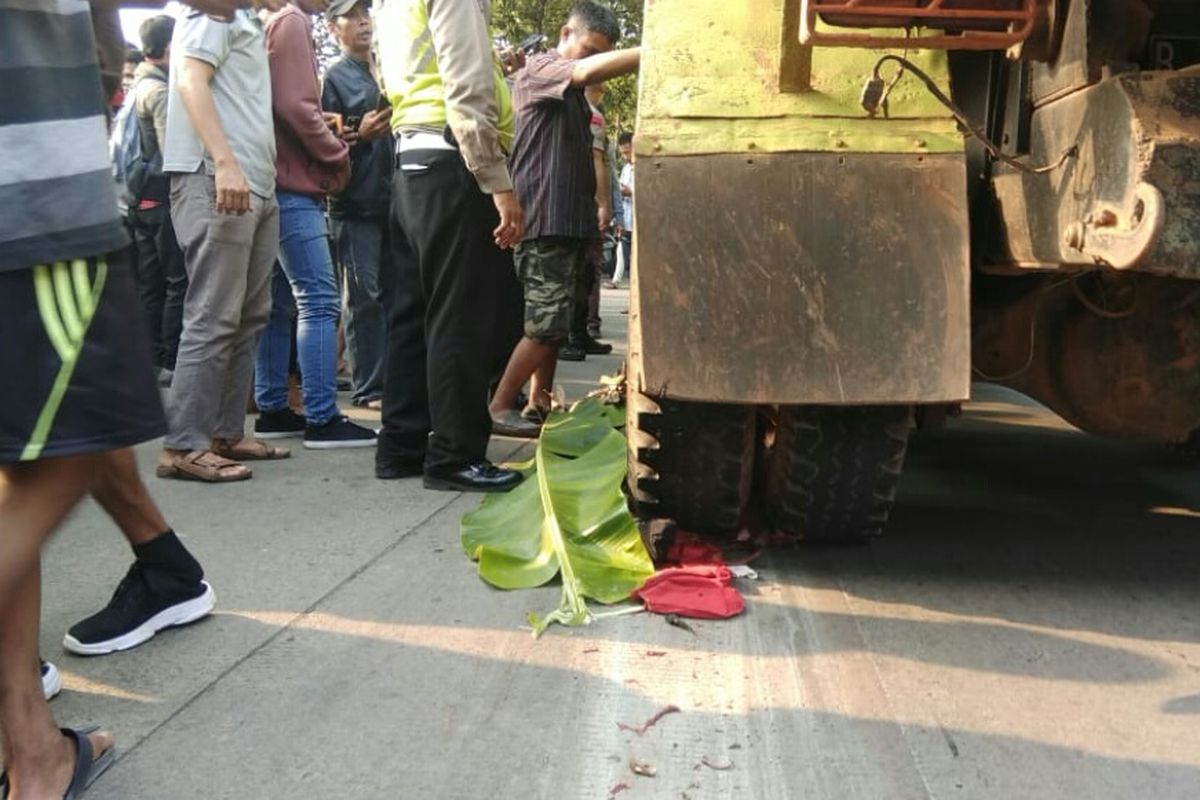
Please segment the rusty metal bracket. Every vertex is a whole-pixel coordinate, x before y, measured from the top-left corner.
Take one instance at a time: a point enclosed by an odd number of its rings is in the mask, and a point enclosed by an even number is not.
[[[1153,247],[1163,227],[1165,220],[1163,196],[1156,187],[1144,182],[1138,185],[1132,209],[1123,214],[1108,206],[1100,207],[1088,214],[1086,218],[1069,226],[1064,234],[1065,246],[1091,257],[1097,263],[1117,269],[1128,269],[1136,265]]]
[[[802,43],[830,47],[935,49],[950,50],[1005,50],[1024,43],[1034,31],[1037,15],[1037,0],[801,0],[800,39]],[[876,31],[851,31],[844,28],[890,28],[908,28],[921,27],[942,29],[943,33],[911,38],[904,34],[881,35]]]

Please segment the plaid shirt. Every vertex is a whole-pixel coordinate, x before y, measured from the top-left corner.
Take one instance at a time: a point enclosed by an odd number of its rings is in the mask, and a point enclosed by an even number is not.
[[[563,58],[554,50],[531,57],[515,81],[513,95],[516,114],[516,131],[511,163],[514,184],[526,219],[525,241],[550,236],[593,238],[597,236],[596,186],[592,150],[591,111],[582,88],[571,86],[571,78],[576,62]]]

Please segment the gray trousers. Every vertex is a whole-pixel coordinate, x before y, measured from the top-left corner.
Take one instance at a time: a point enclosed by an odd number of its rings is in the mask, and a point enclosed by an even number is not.
[[[183,253],[189,282],[183,310],[183,328],[167,407],[169,427],[165,447],[184,450],[208,449],[213,438],[240,439],[244,434],[246,407],[252,384],[257,338],[271,311],[270,276],[279,248],[279,210],[275,197],[251,196],[251,210],[243,215],[217,214],[215,207],[215,179],[202,173],[173,176],[171,184],[172,221]]]
[[[337,259],[343,274],[343,299],[346,341],[353,381],[353,402],[362,403],[383,396],[383,367],[387,333],[380,284],[380,261],[383,256],[383,242],[386,220],[334,218],[333,231]]]

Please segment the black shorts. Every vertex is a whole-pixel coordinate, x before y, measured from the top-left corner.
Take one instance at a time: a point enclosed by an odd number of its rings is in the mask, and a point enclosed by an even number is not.
[[[130,270],[122,265],[109,265],[103,260],[92,259],[0,272],[0,464],[106,451],[134,445],[164,435],[166,423],[150,355],[145,325]]]

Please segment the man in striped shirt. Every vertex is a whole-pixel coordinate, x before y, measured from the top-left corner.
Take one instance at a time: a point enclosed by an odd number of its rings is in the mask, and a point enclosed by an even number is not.
[[[530,57],[515,81],[516,132],[511,163],[514,184],[526,215],[525,236],[515,249],[514,261],[525,292],[525,335],[514,350],[490,406],[495,431],[510,435],[537,436],[538,421],[549,411],[559,345],[568,339],[576,281],[586,265],[586,249],[608,223],[598,217],[590,110],[583,87],[636,71],[640,62],[639,48],[609,52],[621,34],[613,11],[590,0],[581,0],[572,7],[556,49]],[[530,400],[524,414],[512,410],[519,390],[532,377]]]
[[[4,744],[5,772],[0,778],[0,797],[76,797],[112,755],[109,734],[59,731],[43,698],[37,650],[40,603],[40,548],[78,501],[99,486],[114,465],[108,454],[161,435],[164,421],[144,330],[128,321],[139,304],[128,267],[104,258],[125,245],[106,145],[106,110],[93,25],[93,11],[97,30],[118,31],[115,2],[76,0],[0,0],[0,177],[0,379],[7,387],[0,395],[0,739]],[[206,13],[229,14],[237,0],[196,0]],[[104,47],[118,54],[113,75],[119,76],[124,49]]]

